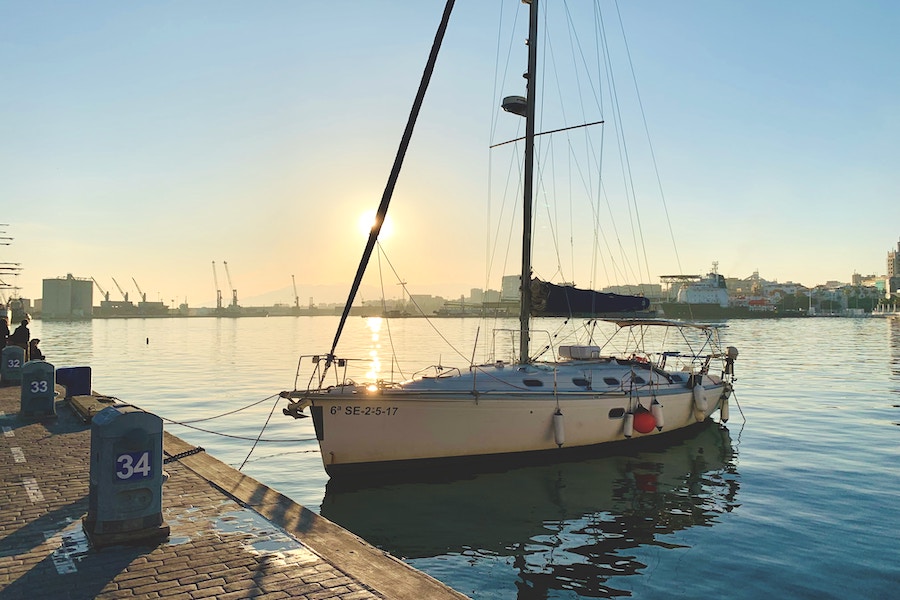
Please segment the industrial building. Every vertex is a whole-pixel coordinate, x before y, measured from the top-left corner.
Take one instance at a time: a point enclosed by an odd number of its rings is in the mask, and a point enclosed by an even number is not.
[[[92,318],[93,294],[93,280],[89,278],[77,278],[68,273],[65,278],[43,279],[42,310],[41,318],[45,320],[61,320],[88,319]]]

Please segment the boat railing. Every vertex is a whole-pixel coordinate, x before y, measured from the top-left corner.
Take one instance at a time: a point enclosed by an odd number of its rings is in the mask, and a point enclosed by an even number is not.
[[[307,393],[338,388],[364,386],[374,389],[389,389],[399,387],[402,383],[390,378],[378,377],[372,371],[372,358],[341,358],[319,354],[314,355],[300,355],[298,362],[293,395],[297,397]],[[438,379],[462,375],[459,367],[449,367],[441,365],[430,365],[414,373],[408,380],[433,378]]]
[[[518,362],[518,356],[519,340],[522,333],[517,329],[500,328],[492,330],[492,344],[490,354],[491,360],[487,361],[488,363],[500,361],[507,363],[514,364]],[[530,345],[534,346],[536,339],[546,336],[547,342],[541,344],[536,354],[531,357],[531,360],[536,360],[549,351],[553,351],[555,356],[554,337],[550,331],[544,330],[529,330]],[[501,342],[497,339],[501,336],[508,336],[508,341]],[[502,344],[505,349],[501,355],[499,348]]]
[[[299,356],[294,387],[296,392],[305,386],[306,392],[334,387],[345,387],[358,385],[352,376],[356,373],[350,371],[354,365],[364,364],[367,366],[358,368],[360,375],[364,375],[371,362],[371,358],[341,358],[326,354],[314,354]],[[301,387],[301,379],[307,377],[307,371],[308,375],[305,385]]]
[[[412,379],[437,378],[450,377],[462,375],[459,367],[447,367],[440,365],[431,365],[415,372],[412,376]]]
[[[627,349],[634,348],[638,352],[644,352],[646,348],[668,347],[673,349],[666,351],[650,351],[645,354],[654,358],[657,367],[670,370],[688,370],[698,372],[707,372],[712,361],[716,359],[724,360],[728,354],[722,350],[719,337],[719,329],[723,326],[659,320],[635,319],[618,321],[619,329],[607,341],[607,345],[620,345]],[[675,366],[667,364],[674,360],[678,360]],[[651,335],[651,330],[655,331],[657,335]],[[670,332],[677,332],[673,337]]]
[[[716,352],[705,354],[686,353],[678,351],[666,351],[658,354],[658,358],[655,366],[662,370],[678,370],[702,373],[707,373],[713,360],[726,358],[727,354],[722,352]],[[670,359],[677,364],[667,366]]]

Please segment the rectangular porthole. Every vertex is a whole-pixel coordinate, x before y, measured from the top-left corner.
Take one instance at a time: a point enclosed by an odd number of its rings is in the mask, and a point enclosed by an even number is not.
[[[611,419],[622,419],[625,413],[625,408],[614,408],[609,411],[608,416]]]

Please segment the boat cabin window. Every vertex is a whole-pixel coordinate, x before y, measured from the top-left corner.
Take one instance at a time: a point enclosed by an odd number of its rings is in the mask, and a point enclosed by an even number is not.
[[[638,384],[642,384],[647,383],[645,379],[639,376],[634,376],[632,379],[633,382]]]
[[[609,411],[608,416],[611,419],[622,419],[625,413],[625,408],[614,408]]]
[[[620,383],[618,379],[610,377],[604,377],[604,382],[608,385],[614,386],[618,386]]]
[[[541,387],[543,386],[543,382],[541,380],[533,379],[524,379],[523,382],[525,386],[530,387]]]
[[[577,377],[572,380],[574,385],[576,386],[589,388],[591,384],[590,380],[583,378]]]

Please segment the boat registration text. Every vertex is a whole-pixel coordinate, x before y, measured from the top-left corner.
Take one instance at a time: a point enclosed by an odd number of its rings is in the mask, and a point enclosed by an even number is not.
[[[396,415],[398,411],[398,407],[346,406],[331,406],[329,410],[332,415],[343,414],[349,416],[391,416]]]

